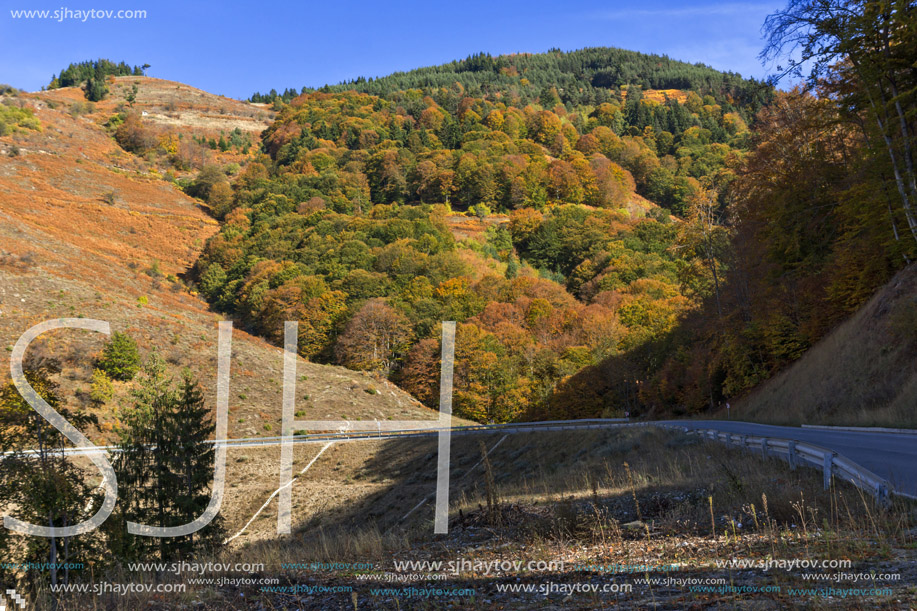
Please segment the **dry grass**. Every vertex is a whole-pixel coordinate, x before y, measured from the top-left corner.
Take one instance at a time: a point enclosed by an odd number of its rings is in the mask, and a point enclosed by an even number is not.
[[[218,137],[222,129],[227,134],[237,127],[256,139],[272,120],[275,114],[268,106],[252,104],[203,91],[182,83],[150,77],[125,76],[109,78],[110,94],[103,100],[95,104],[96,112],[101,116],[111,116],[120,105],[126,105],[126,97],[135,83],[139,87],[133,109],[147,113],[145,118],[151,122],[174,129],[191,132],[208,137]],[[84,102],[82,89],[70,87],[35,94],[42,99],[58,103],[69,110],[71,103]]]
[[[352,444],[322,458],[308,474],[310,511],[304,511],[304,496],[294,488],[294,536],[277,538],[271,532],[276,514],[267,517],[262,539],[226,551],[213,561],[265,564],[258,577],[279,577],[282,583],[349,584],[359,591],[361,609],[394,608],[391,601],[369,595],[349,570],[337,572],[281,569],[282,563],[358,562],[375,566],[375,572],[393,571],[392,560],[479,559],[516,559],[628,565],[680,564],[679,575],[726,576],[730,583],[800,585],[793,573],[741,571],[717,568],[715,561],[733,558],[851,559],[858,571],[881,565],[886,570],[914,574],[913,506],[904,502],[885,509],[843,483],[825,492],[818,471],[803,468],[791,473],[784,463],[683,435],[651,430],[532,433],[509,436],[493,450],[500,436],[454,438],[450,534],[433,537],[430,503],[405,522],[400,517],[435,488],[435,444],[404,440],[384,442],[374,447]],[[349,597],[293,597],[260,591],[258,587],[213,587],[178,596],[125,598],[110,596],[97,599],[101,609],[168,608],[197,601],[205,608],[326,608],[349,604]],[[498,608],[529,609],[534,600],[500,598],[493,584],[540,578],[577,583],[595,577],[587,571],[572,570],[543,576],[521,573],[486,576],[466,572],[450,577],[449,585],[476,586]],[[634,606],[658,604],[660,608],[704,607],[755,600],[761,597],[685,595],[651,588],[643,592],[635,588]],[[105,578],[125,582],[160,579],[154,575],[129,574],[116,568]],[[905,580],[894,589],[899,601],[913,598]],[[449,601],[451,608],[480,608],[480,601]],[[63,601],[62,609],[79,608],[87,599]],[[480,440],[491,450],[486,463],[481,460]],[[444,600],[429,602],[431,609],[447,605]],[[769,600],[790,604],[788,599],[769,596]],[[582,600],[576,608],[597,608]],[[297,456],[297,465],[309,457],[307,452]],[[494,483],[488,487],[488,462]],[[335,487],[351,491],[335,496]]]
[[[456,240],[460,241],[465,240],[475,240],[481,242],[485,242],[485,234],[488,228],[504,225],[508,227],[509,219],[509,215],[499,214],[492,214],[482,219],[477,217],[454,214],[446,217],[446,221],[449,228]]]

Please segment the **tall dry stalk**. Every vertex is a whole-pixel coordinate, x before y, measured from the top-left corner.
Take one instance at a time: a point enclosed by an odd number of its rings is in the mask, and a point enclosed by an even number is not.
[[[492,526],[499,526],[501,521],[500,516],[499,499],[493,474],[492,466],[489,460],[487,448],[483,441],[479,441],[480,448],[485,474],[485,481],[487,508],[487,521]]]

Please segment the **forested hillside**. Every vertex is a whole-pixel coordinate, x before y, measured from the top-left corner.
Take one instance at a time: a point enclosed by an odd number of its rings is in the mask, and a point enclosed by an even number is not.
[[[542,54],[517,54],[497,56],[481,53],[443,65],[426,67],[378,78],[359,78],[349,82],[320,88],[324,92],[356,91],[386,97],[399,92],[415,89],[430,93],[460,85],[463,94],[474,97],[517,98],[524,104],[544,101],[545,90],[555,89],[562,102],[577,105],[590,104],[594,105],[615,100],[615,91],[629,85],[658,90],[691,90],[703,95],[711,94],[720,99],[728,98],[753,112],[770,97],[770,88],[752,80],[744,79],[738,74],[720,72],[702,64],[689,64],[663,56],[620,49],[603,47],[583,49],[565,53],[556,48]],[[287,103],[299,94],[313,91],[306,87],[298,91],[287,88],[280,96]],[[253,102],[271,102],[278,93],[274,90],[267,94],[256,93],[251,97]]]
[[[552,400],[549,413],[558,414],[574,409],[590,414],[628,401],[637,410],[661,414],[715,409],[745,394],[798,359],[833,327],[850,316],[897,272],[917,258],[917,180],[915,176],[917,141],[917,75],[915,71],[917,12],[911,3],[790,2],[788,8],[769,17],[765,25],[770,40],[763,56],[787,64],[781,73],[802,83],[799,88],[780,95],[756,117],[752,150],[742,160],[707,233],[709,268],[719,270],[718,282],[701,307],[688,313],[674,330],[625,354],[616,355],[566,381]],[[826,383],[824,361],[834,359],[860,381],[863,370],[850,367],[846,351],[823,346],[809,366],[795,369],[796,388],[807,390],[767,406],[783,413],[766,415],[757,401],[755,418],[771,421],[798,421],[802,413],[810,420],[882,423],[894,426],[913,419],[913,404],[907,415],[892,401],[903,389],[882,379],[868,380],[876,388],[859,390],[860,402],[836,397],[838,385]],[[844,337],[865,347],[886,342],[870,366],[908,351],[915,333],[914,327],[885,335],[861,322],[847,327]],[[907,304],[893,312],[907,317]],[[800,373],[819,376],[803,383]],[[865,334],[858,338],[848,330],[857,328]]]
[[[263,137],[265,157],[248,165],[229,193],[211,202],[225,228],[209,244],[197,268],[204,293],[222,310],[238,314],[252,328],[278,342],[282,319],[301,319],[306,329],[299,351],[310,358],[378,371],[433,406],[437,396],[437,322],[455,318],[460,324],[456,403],[459,414],[483,420],[701,411],[741,396],[795,360],[916,255],[913,211],[913,75],[904,70],[910,45],[886,40],[887,60],[871,47],[857,50],[864,64],[849,66],[839,60],[858,31],[882,35],[868,13],[842,36],[813,29],[813,41],[833,39],[835,47],[812,43],[806,50],[815,69],[802,88],[784,93],[707,68],[613,49],[512,56],[477,55],[450,64],[309,91],[270,98],[281,111]],[[456,214],[475,215],[490,225],[484,242],[453,240],[445,222]],[[771,19],[772,52],[780,54],[796,41]],[[819,9],[793,7],[782,18],[806,27]],[[894,19],[913,20],[911,13],[896,12]]]
[[[380,50],[379,37],[408,28],[506,47],[521,39],[501,25],[519,17],[514,7],[488,6],[486,28],[475,11],[408,15],[396,6],[287,6],[282,17],[248,11],[192,11],[98,11],[70,29],[28,10],[6,37],[19,52],[10,78],[45,74],[32,93],[0,83],[0,339],[11,365],[0,372],[0,514],[10,518],[0,533],[0,604],[41,609],[388,609],[675,608],[840,607],[916,607],[915,482],[902,432],[775,429],[761,424],[917,427],[917,17],[916,0],[791,0],[763,24],[774,77],[765,83],[660,56],[609,48],[495,56],[481,53],[443,65],[239,100],[144,74],[150,65],[56,57],[93,39],[114,42],[120,57],[143,57],[142,46],[177,31],[187,45],[151,51],[157,63],[200,85],[238,87],[253,66],[266,79],[307,58],[328,58],[329,75],[370,51],[391,62],[411,47]],[[740,40],[733,63],[758,32],[750,7],[699,4],[665,8],[576,7],[576,36],[619,35],[624,24],[650,48],[708,48]],[[531,7],[516,29],[526,36],[556,36],[564,20]],[[456,324],[452,388],[439,389],[449,347],[441,345],[446,320]],[[708,428],[789,442],[728,444],[701,434]],[[272,35],[267,61],[238,44],[255,30]],[[441,389],[452,405],[452,439],[436,434]],[[286,321],[298,322],[298,356],[285,354]],[[642,564],[641,574],[603,574],[623,561]],[[470,426],[540,420],[542,426]]]
[[[433,72],[451,75],[470,63],[490,66],[472,72],[490,77],[419,89],[399,89],[422,81],[424,71],[373,81],[379,95],[348,91],[350,84],[301,95],[281,107],[276,122],[263,133],[265,157],[247,164],[229,193],[204,193],[224,227],[208,244],[196,269],[202,292],[222,311],[234,313],[253,329],[279,343],[284,320],[300,320],[300,353],[311,359],[375,371],[396,381],[430,406],[436,405],[439,364],[438,323],[443,320],[459,321],[455,400],[457,413],[481,420],[505,421],[538,414],[561,382],[585,367],[664,335],[710,288],[698,232],[697,218],[716,206],[749,142],[748,121],[767,94],[759,84],[658,57],[644,84],[696,86],[696,90],[643,91],[638,83],[611,89],[621,79],[595,80],[600,73],[638,74],[649,59],[613,50],[593,51],[495,59],[481,55]],[[488,225],[484,241],[455,241],[446,221],[464,213]],[[598,103],[587,103],[591,95],[570,97],[573,88],[595,93]]]

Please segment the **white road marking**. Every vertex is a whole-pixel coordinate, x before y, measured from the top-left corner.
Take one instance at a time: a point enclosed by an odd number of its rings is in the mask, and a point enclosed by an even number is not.
[[[231,537],[223,541],[223,545],[227,544],[244,533],[248,527],[260,514],[277,495],[284,489],[292,486],[293,482],[301,475],[305,473],[317,460],[334,442],[327,443],[297,475],[286,484],[275,490],[242,528],[241,530]]]

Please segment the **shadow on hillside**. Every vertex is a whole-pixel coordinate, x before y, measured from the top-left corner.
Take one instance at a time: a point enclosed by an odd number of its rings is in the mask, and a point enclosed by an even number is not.
[[[469,526],[491,532],[487,525],[476,524],[473,514],[486,509],[487,477],[479,444],[486,444],[496,490],[508,515],[501,521],[500,538],[522,540],[571,537],[584,529],[597,514],[620,525],[638,520],[699,525],[709,530],[708,494],[735,496],[744,481],[764,475],[760,458],[749,456],[736,467],[728,450],[715,445],[698,452],[713,461],[696,473],[684,474],[675,463],[677,452],[700,443],[695,438],[649,429],[636,431],[600,430],[466,436],[456,436],[452,440],[450,474],[450,535],[433,534],[437,457],[437,439],[387,441],[351,476],[354,482],[380,483],[382,487],[350,505],[303,515],[293,502],[294,536],[251,543],[240,551],[247,558],[278,558],[278,547],[290,556],[283,562],[324,561],[351,561],[365,555],[381,555],[384,542],[405,548],[407,539],[444,545],[454,542],[453,534]],[[776,461],[772,466],[782,472],[787,468]],[[797,472],[793,479],[799,483],[806,477]],[[756,481],[754,495],[760,495]]]

